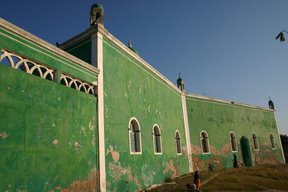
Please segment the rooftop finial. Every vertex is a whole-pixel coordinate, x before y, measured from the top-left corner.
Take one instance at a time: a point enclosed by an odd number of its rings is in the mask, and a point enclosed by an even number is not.
[[[128,48],[138,55],[138,51],[134,48],[132,44],[131,39],[129,39],[128,44]]]
[[[93,25],[100,24],[104,25],[104,9],[102,5],[98,3],[91,5],[90,14],[90,23],[91,27]]]
[[[273,109],[275,109],[273,101],[272,101],[270,96],[269,95],[269,99],[268,103],[269,109],[275,110]]]
[[[177,80],[177,87],[182,91],[184,91],[184,81],[182,80],[180,74],[181,76],[181,72],[178,73],[179,78]]]

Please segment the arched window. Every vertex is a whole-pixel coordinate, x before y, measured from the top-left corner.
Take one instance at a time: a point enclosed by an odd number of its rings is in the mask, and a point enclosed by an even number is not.
[[[154,153],[157,154],[161,154],[162,152],[161,136],[161,133],[159,127],[156,125],[154,125],[153,128],[153,134],[152,132],[153,137]]]
[[[274,134],[270,133],[270,140],[272,149],[276,149],[276,148],[273,135]]]
[[[202,153],[210,153],[209,142],[208,135],[206,131],[202,131],[200,134],[200,139],[201,143]]]
[[[255,133],[253,133],[252,138],[253,140],[254,150],[259,150],[258,139]]]
[[[182,154],[181,144],[181,140],[180,135],[178,129],[176,132],[176,138],[175,136],[176,142],[176,150],[177,154]]]
[[[230,140],[231,148],[232,152],[237,152],[238,151],[236,137],[234,133],[232,132],[230,132]]]
[[[140,126],[137,120],[138,119],[132,118],[129,123],[129,133],[130,149],[130,153],[133,154],[140,154],[142,153],[141,142],[141,135]]]

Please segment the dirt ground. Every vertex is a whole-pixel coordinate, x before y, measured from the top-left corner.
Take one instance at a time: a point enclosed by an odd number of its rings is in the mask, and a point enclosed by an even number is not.
[[[205,192],[214,191],[220,192],[225,191],[267,191],[275,192],[288,191],[288,165],[265,165],[249,168],[244,167],[235,169],[225,169],[210,171],[198,171],[200,175],[201,181],[201,191]],[[150,187],[143,191],[156,192],[187,192],[187,184],[193,184],[193,172],[174,179],[166,183]]]

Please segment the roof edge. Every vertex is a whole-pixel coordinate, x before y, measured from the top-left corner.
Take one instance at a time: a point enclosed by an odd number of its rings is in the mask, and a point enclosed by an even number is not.
[[[52,53],[62,57],[66,59],[71,62],[75,63],[95,73],[99,74],[100,70],[99,69],[80,59],[55,46],[40,38],[24,30],[5,20],[1,18],[0,19],[0,27],[5,29],[11,32],[15,33],[23,38],[28,40],[32,42],[38,46],[46,49],[52,52]]]

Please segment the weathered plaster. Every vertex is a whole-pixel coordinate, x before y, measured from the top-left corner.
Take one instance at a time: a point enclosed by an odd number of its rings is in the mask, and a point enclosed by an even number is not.
[[[85,179],[79,179],[72,182],[68,187],[63,189],[59,186],[56,186],[55,189],[56,191],[60,190],[62,192],[95,192],[99,190],[99,172],[95,169],[94,169],[90,171],[89,176]]]

